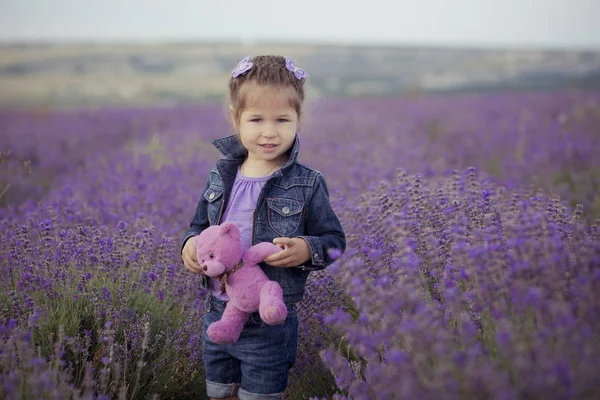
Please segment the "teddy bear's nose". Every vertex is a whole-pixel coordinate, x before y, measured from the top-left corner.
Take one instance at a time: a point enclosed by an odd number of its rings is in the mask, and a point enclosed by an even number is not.
[[[205,265],[201,268],[205,271],[207,271],[207,266]]]

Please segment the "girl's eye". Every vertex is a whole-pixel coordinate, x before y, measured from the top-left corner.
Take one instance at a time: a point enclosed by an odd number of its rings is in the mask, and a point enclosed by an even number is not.
[[[214,254],[212,253],[208,256],[212,259],[214,258]]]
[[[262,120],[259,118],[254,118],[256,119],[252,119],[251,122],[259,122]]]
[[[284,123],[289,121],[286,119],[279,119],[278,121]]]

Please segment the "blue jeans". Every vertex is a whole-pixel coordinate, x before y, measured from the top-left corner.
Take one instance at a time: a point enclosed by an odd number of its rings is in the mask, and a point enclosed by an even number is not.
[[[203,354],[206,376],[207,396],[215,398],[222,398],[234,395],[236,389],[239,389],[237,394],[240,400],[281,399],[288,383],[288,374],[295,362],[296,358],[298,331],[298,319],[295,305],[288,305],[288,317],[282,325],[271,326],[264,323],[257,312],[251,315],[246,323],[238,341],[232,344],[226,345],[216,344],[211,341],[206,332],[208,325],[220,319],[223,313],[226,303],[209,294],[204,320],[203,337]]]

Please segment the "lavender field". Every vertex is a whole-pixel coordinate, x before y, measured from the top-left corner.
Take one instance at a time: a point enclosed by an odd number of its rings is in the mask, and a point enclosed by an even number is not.
[[[329,269],[312,274],[306,296],[300,307],[300,345],[288,392],[291,399],[594,399],[600,397],[597,362],[600,357],[600,178],[600,91],[468,94],[432,97],[319,100],[308,107],[309,120],[301,133],[300,160],[324,172],[334,205],[348,235],[348,251]],[[221,104],[196,107],[83,111],[0,111],[0,398],[87,399],[204,399],[201,345],[203,294],[198,279],[185,271],[179,257],[179,243],[193,213],[208,171],[219,155],[210,140],[231,133]]]

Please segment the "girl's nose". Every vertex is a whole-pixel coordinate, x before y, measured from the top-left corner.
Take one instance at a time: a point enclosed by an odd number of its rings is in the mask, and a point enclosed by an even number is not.
[[[276,127],[272,126],[266,126],[263,132],[263,136],[268,137],[272,137],[276,136],[277,132]]]

